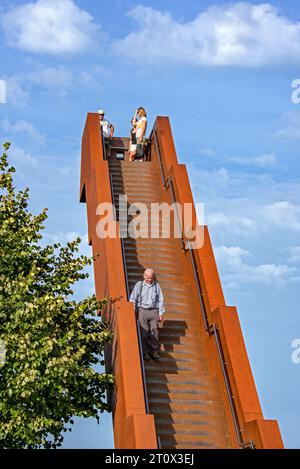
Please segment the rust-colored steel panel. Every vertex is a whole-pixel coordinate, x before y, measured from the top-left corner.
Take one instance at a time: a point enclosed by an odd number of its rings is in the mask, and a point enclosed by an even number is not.
[[[283,449],[284,447],[283,442],[279,428],[277,420],[270,420],[258,419],[246,423],[244,430],[245,438],[251,438],[255,441],[257,449]]]

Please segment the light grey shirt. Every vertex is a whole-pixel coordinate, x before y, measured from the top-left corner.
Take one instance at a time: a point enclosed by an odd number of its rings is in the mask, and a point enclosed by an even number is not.
[[[103,135],[104,137],[109,138],[110,136],[110,129],[112,126],[112,125],[108,120],[104,119],[105,120],[100,121],[100,124],[102,128]]]
[[[141,281],[136,283],[130,297],[130,301],[136,303],[137,307],[150,308],[159,308],[159,314],[162,315],[165,313],[165,308],[163,295],[159,284],[156,282],[156,288],[154,283],[148,285],[144,280],[142,283],[142,292],[141,289]],[[139,294],[141,290],[141,295]]]

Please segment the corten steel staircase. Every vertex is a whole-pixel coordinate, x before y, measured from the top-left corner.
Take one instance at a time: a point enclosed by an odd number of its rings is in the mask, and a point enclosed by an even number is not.
[[[128,213],[118,209],[119,196],[126,196],[126,210],[133,204],[142,203],[150,209],[151,203],[193,203],[185,165],[178,164],[168,119],[163,117],[157,119],[151,135],[151,146],[147,162],[128,162],[127,154],[128,139],[113,139],[111,155],[106,159],[97,115],[89,113],[83,137],[80,198],[87,203],[89,239],[96,257],[94,273],[97,298],[110,296],[114,299],[102,312],[103,318],[109,321],[114,332],[113,345],[106,350],[106,364],[114,369],[116,386],[111,402],[113,413],[115,444],[116,448],[279,448],[283,446],[277,422],[263,418],[235,307],[226,306],[211,246],[207,227],[203,227],[204,241],[202,248],[192,249],[186,238],[99,238],[97,208],[100,202],[113,202],[116,208],[114,222],[117,232],[124,230],[133,219]],[[160,330],[161,361],[144,362],[142,358],[139,329],[132,304],[128,299],[135,283],[140,280],[146,267],[153,268],[164,293],[166,308],[165,320]],[[200,230],[193,205],[193,227]],[[162,236],[161,219],[157,227]]]

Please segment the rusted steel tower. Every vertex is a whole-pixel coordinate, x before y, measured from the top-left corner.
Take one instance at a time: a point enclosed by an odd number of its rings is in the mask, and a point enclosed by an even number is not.
[[[283,445],[277,421],[264,419],[245,346],[236,308],[226,305],[207,227],[198,225],[189,181],[185,165],[178,163],[168,117],[157,117],[150,137],[147,162],[128,162],[128,138],[116,138],[112,140],[111,153],[107,159],[97,114],[89,113],[87,117],[82,142],[80,201],[87,204],[88,230],[89,242],[96,257],[94,271],[96,295],[99,300],[109,295],[113,300],[102,313],[105,320],[109,321],[114,332],[113,344],[106,352],[106,364],[113,367],[115,378],[115,390],[111,400],[116,448],[242,448],[246,447],[265,448],[282,448]],[[150,207],[151,203],[192,204],[193,229],[203,232],[203,244],[195,250],[184,234],[179,238],[132,238],[119,236],[120,230],[130,219],[130,214],[124,219],[117,208],[113,221],[118,236],[104,238],[97,235],[97,223],[100,218],[96,208],[102,203],[116,203],[119,195],[126,195],[127,204],[140,202]],[[136,320],[133,304],[127,300],[136,281],[140,280],[144,269],[149,266],[153,267],[164,292],[166,304],[166,319],[160,331],[161,361],[144,363],[140,351],[139,329]]]

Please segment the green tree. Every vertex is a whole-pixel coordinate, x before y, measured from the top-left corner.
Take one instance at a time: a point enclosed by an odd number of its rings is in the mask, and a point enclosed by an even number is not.
[[[111,374],[97,372],[94,365],[103,364],[103,348],[112,338],[108,326],[97,319],[97,313],[109,299],[98,302],[93,295],[78,302],[72,299],[72,285],[79,280],[89,277],[84,268],[94,260],[78,254],[79,238],[63,247],[59,243],[42,247],[40,242],[47,213],[46,208],[36,217],[28,210],[29,190],[17,191],[13,184],[13,175],[15,168],[9,165],[7,155],[9,143],[5,143],[0,163],[0,336],[2,360],[0,358],[0,448],[54,448],[61,445],[64,431],[72,430],[73,416],[94,417],[99,421],[100,412],[106,411],[105,392],[112,387],[113,379]]]

